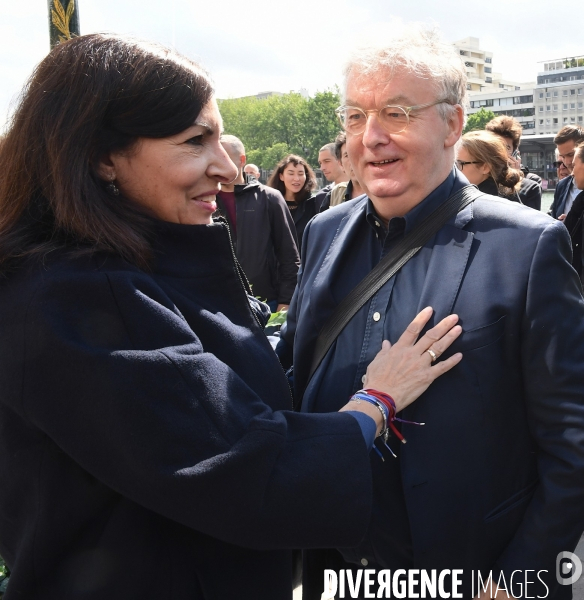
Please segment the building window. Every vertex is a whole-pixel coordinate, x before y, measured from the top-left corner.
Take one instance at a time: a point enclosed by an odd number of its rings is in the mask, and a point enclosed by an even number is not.
[[[491,67],[484,67],[485,74],[486,73],[492,73],[492,71]]]
[[[469,83],[467,83],[466,89],[468,90],[472,90],[472,85]]]
[[[551,106],[550,105],[546,105],[546,111],[550,111],[551,110]]]
[[[575,103],[571,103],[570,105],[570,109],[572,109],[572,110],[576,108],[576,104]]]
[[[546,119],[546,124],[550,124],[550,119]]]
[[[584,108],[584,103],[580,102],[578,102],[578,109],[580,109]]]
[[[568,91],[567,90],[563,90],[563,94],[562,94],[565,98],[568,94]]]
[[[578,116],[578,121],[579,123],[583,122],[583,116]]]
[[[570,91],[570,95],[575,95],[576,93],[576,89],[571,89]]]
[[[582,95],[582,92],[583,88],[578,88],[577,93],[578,95]]]
[[[571,123],[575,123],[575,117],[571,117],[570,120]]]
[[[543,125],[544,124],[544,120],[542,119],[539,120],[539,125]]]
[[[539,112],[543,112],[544,110],[542,106],[539,107]]]
[[[474,64],[470,62],[465,62],[465,66],[468,67],[474,67]]]
[[[539,93],[539,98],[542,99],[543,99],[544,95],[544,93],[542,92]],[[502,88],[501,84],[500,85]]]
[[[488,83],[492,83],[492,78],[490,77],[485,77],[485,81]]]
[[[549,92],[546,92],[546,98],[549,98],[551,96],[551,92],[547,91]]]
[[[491,64],[492,62],[492,58],[490,57],[485,57],[485,63]]]
[[[553,92],[553,96],[556,97],[558,96],[558,92],[557,90]]]
[[[558,110],[558,106],[559,105],[555,104],[553,106],[553,111],[557,112],[556,111]]]
[[[567,123],[568,122],[568,118],[566,117],[563,118],[563,123]]]
[[[553,118],[553,122],[554,124],[558,124],[558,118]]]
[[[562,107],[563,105],[563,110],[567,110],[568,108],[568,104],[563,104]]]

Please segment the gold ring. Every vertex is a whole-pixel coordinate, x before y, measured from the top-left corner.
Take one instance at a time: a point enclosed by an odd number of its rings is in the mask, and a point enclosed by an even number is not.
[[[438,357],[435,352],[431,349],[427,349],[426,352],[430,354],[432,363],[436,361]]]

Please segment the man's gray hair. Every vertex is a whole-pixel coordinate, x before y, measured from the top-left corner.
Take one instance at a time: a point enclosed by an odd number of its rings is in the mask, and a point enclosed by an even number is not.
[[[393,31],[374,42],[369,42],[356,48],[349,56],[344,68],[344,97],[346,97],[346,88],[349,77],[354,73],[360,77],[375,74],[382,70],[389,71],[391,77],[398,69],[421,78],[431,80],[436,89],[437,99],[443,98],[452,105],[461,105],[466,113],[467,103],[467,79],[465,66],[458,52],[453,45],[445,41],[437,28],[417,23],[406,25],[396,22],[390,27]],[[449,117],[454,109],[447,104],[441,104],[437,107],[444,120]]]
[[[220,139],[221,144],[227,144],[236,152],[241,156],[245,156],[245,149],[243,144],[241,140],[235,136],[227,134],[223,134]]]
[[[319,152],[328,151],[330,152],[332,156],[336,158],[335,149],[335,144],[336,143],[332,142],[327,144],[320,148]]]

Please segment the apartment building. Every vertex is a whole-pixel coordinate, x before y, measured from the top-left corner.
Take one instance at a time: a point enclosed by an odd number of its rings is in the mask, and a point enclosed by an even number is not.
[[[576,57],[543,62],[544,70],[538,74],[537,81],[534,91],[534,102],[536,110],[536,133],[542,135],[555,135],[564,125],[573,124],[584,125],[584,57]]]
[[[495,89],[513,89],[516,83],[509,80],[505,80],[500,73],[493,71],[493,53],[480,48],[479,38],[472,37],[468,37],[458,41],[453,44],[460,54],[465,63],[467,76],[468,80],[467,85],[467,89],[472,92],[480,92]]]

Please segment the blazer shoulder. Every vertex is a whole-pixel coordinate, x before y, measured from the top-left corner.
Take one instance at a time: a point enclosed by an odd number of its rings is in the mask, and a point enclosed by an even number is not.
[[[473,228],[483,229],[487,226],[503,227],[515,230],[519,229],[528,230],[536,230],[541,231],[553,223],[559,223],[556,220],[544,213],[505,198],[485,195],[476,199],[473,205]]]

